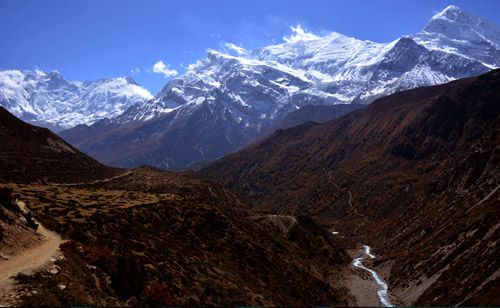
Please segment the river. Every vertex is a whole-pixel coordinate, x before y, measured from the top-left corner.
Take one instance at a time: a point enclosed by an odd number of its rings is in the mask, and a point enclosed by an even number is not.
[[[359,257],[354,259],[352,263],[353,266],[359,268],[363,269],[371,273],[371,274],[379,286],[381,288],[377,292],[380,302],[386,307],[393,307],[388,298],[388,286],[383,279],[379,276],[377,272],[364,266],[362,262],[363,262],[364,257]],[[363,245],[364,252],[370,259],[375,259],[375,256],[371,252],[371,248],[367,245]]]

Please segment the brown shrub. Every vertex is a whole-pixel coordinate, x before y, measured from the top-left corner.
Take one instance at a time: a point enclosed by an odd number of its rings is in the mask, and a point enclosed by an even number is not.
[[[64,242],[60,245],[60,249],[64,251],[68,250],[69,251],[75,251],[77,247],[77,242],[73,240],[69,240]]]
[[[87,248],[86,253],[86,258],[90,264],[98,266],[106,272],[111,272],[116,266],[116,257],[110,249],[106,247],[102,246],[92,246]]]
[[[175,305],[175,301],[169,290],[167,285],[161,282],[155,280],[149,282],[144,289],[144,293],[143,294],[147,303],[154,305],[164,305],[168,306]]]

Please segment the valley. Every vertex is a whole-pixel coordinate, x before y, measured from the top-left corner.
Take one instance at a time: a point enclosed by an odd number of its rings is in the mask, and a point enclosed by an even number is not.
[[[174,173],[147,167],[129,170],[106,167],[68,145],[47,130],[25,124],[0,108],[0,132],[7,145],[0,150],[0,170],[7,170],[14,163],[19,171],[1,173],[2,197],[0,201],[2,236],[0,250],[8,261],[23,260],[23,267],[18,269],[5,262],[9,269],[4,275],[13,276],[15,284],[9,283],[2,291],[9,300],[7,304],[38,306],[97,305],[102,306],[215,305],[219,306],[248,304],[274,306],[306,305],[310,303],[346,305],[350,297],[337,278],[350,260],[341,242],[335,240],[319,224],[307,217],[295,217],[277,226],[275,219],[255,209],[250,203],[217,184],[202,180],[192,172]],[[57,246],[62,257],[49,262],[49,268],[25,274],[24,270],[42,265],[54,250],[45,248]],[[15,246],[23,238],[34,238],[29,246]],[[54,231],[62,241],[43,241]],[[33,259],[32,251],[44,253]],[[46,165],[45,157],[51,157],[51,165]],[[31,150],[19,155],[23,149]],[[288,224],[284,230],[279,226]]]

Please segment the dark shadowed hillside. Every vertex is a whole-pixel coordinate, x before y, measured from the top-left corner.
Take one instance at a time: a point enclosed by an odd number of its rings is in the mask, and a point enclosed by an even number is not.
[[[88,181],[112,176],[118,174],[119,170],[106,167],[93,159],[77,150],[48,129],[34,126],[20,120],[0,106],[0,181],[7,182],[42,182],[46,181],[55,182],[73,182]]]
[[[393,289],[405,304],[436,305],[500,305],[498,272],[499,236],[498,224],[500,187],[500,69],[478,77],[459,80],[443,85],[401,92],[378,100],[368,107],[324,124],[306,124],[286,130],[279,130],[269,138],[244,151],[230,155],[208,166],[201,174],[247,196],[261,208],[278,213],[301,213],[315,216],[325,224],[335,227],[348,235],[359,236],[373,244],[387,259],[378,266],[391,271],[388,279]]]

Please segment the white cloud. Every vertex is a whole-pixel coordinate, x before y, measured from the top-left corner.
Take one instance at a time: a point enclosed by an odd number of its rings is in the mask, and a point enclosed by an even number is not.
[[[244,48],[235,44],[231,43],[224,43],[224,47],[230,51],[232,51],[236,52],[237,55],[245,55],[247,54],[247,50]]]
[[[155,73],[163,74],[166,77],[172,77],[178,75],[178,73],[175,69],[171,69],[169,64],[165,64],[162,60],[160,60],[153,64],[152,71]]]
[[[194,63],[190,64],[187,66],[187,70],[190,71],[194,70],[199,67],[203,65],[203,62],[199,60],[198,60]],[[208,50],[207,51],[208,53]]]
[[[130,70],[132,71],[129,71],[133,74],[140,73],[141,71],[142,70],[138,67],[136,67]]]
[[[45,76],[46,74],[45,72],[41,70],[37,67],[36,67],[34,71],[34,73],[38,76]]]
[[[283,37],[283,40],[287,43],[292,43],[302,41],[309,41],[314,40],[319,38],[318,36],[310,32],[306,32],[299,23],[296,27],[291,26],[290,28],[293,32],[292,35]]]

